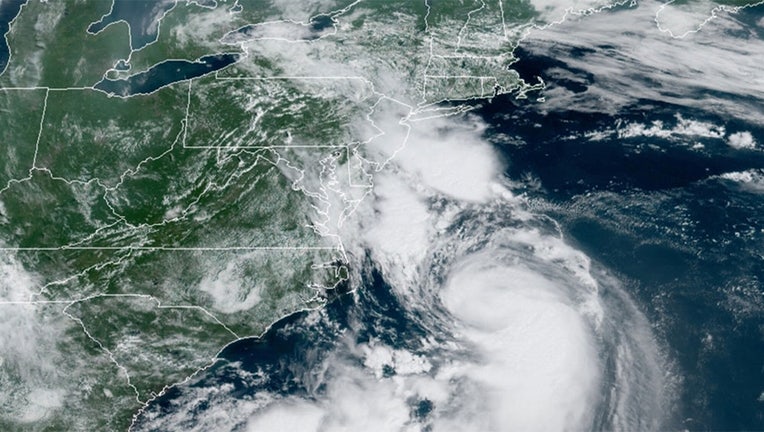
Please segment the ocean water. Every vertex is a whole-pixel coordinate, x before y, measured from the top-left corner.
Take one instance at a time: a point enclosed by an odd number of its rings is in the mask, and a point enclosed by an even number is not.
[[[627,282],[628,292],[637,300],[677,365],[682,382],[677,412],[682,420],[677,426],[697,430],[758,430],[764,426],[760,396],[762,390],[761,367],[762,338],[760,284],[764,274],[761,256],[764,227],[762,191],[719,176],[725,173],[764,169],[764,159],[760,153],[733,152],[724,144],[708,143],[704,151],[691,150],[691,145],[647,137],[590,142],[587,138],[565,139],[582,133],[581,125],[594,126],[639,118],[674,123],[677,111],[690,118],[708,118],[679,107],[652,103],[646,108],[634,107],[615,118],[605,115],[558,112],[543,116],[544,130],[534,127],[538,115],[514,114],[514,120],[529,120],[521,127],[494,122],[489,134],[512,133],[522,141],[523,145],[496,143],[511,163],[506,175],[527,184],[517,190],[532,196],[540,211],[559,222],[568,240]],[[500,104],[485,106],[489,118],[504,117]],[[763,136],[755,124],[745,126]]]
[[[576,108],[547,110],[542,102],[519,103],[506,97],[481,106],[479,113],[491,125],[486,133],[509,162],[505,175],[518,182],[517,192],[527,194],[537,205],[537,210],[559,221],[567,240],[626,281],[628,291],[644,311],[678,371],[680,394],[676,401],[674,427],[695,430],[759,430],[764,428],[762,357],[764,350],[761,308],[764,265],[762,254],[764,239],[764,197],[760,179],[764,169],[764,153],[757,149],[737,149],[719,136],[722,129],[728,134],[746,130],[761,143],[764,131],[761,124],[722,113],[647,99],[638,101],[615,112],[583,112]],[[581,94],[598,81],[593,74],[567,65],[564,57],[549,58],[519,49],[516,68],[525,78],[544,77],[552,93],[557,86]],[[631,134],[633,125],[660,125],[653,133]],[[582,52],[574,47],[567,55],[578,58]],[[689,123],[699,127],[695,133],[685,133]],[[657,129],[678,131],[682,133],[662,134]],[[621,128],[622,133],[608,131]]]
[[[26,0],[5,0],[0,3],[0,75],[4,72],[7,66],[9,60],[10,54],[9,46],[7,44],[6,34],[9,30],[11,21],[13,21],[20,11],[22,6],[28,1]]]

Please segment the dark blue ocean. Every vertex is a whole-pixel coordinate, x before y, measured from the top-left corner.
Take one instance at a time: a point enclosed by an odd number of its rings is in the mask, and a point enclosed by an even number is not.
[[[757,137],[764,137],[763,127],[647,100],[614,116],[573,112],[535,113],[533,105],[521,106],[499,100],[482,108],[481,113],[493,125],[487,134],[505,133],[518,137],[523,145],[495,143],[509,161],[508,177],[519,180],[531,177],[536,180],[521,190],[536,200],[539,210],[560,222],[568,240],[620,277],[652,323],[655,333],[666,343],[682,374],[679,417],[687,420],[673,427],[694,430],[764,430],[764,411],[760,397],[764,384],[762,357],[764,350],[761,303],[761,284],[764,279],[762,255],[764,240],[764,193],[716,176],[725,173],[764,169],[763,153],[734,151],[721,142],[708,140],[704,153],[691,149],[691,144],[645,137],[603,139],[594,143],[586,138],[568,139],[591,130],[620,121],[676,123],[676,114],[750,131]]]
[[[539,209],[561,223],[569,241],[627,281],[628,291],[638,302],[679,367],[683,380],[677,409],[682,422],[674,427],[695,430],[764,430],[764,334],[761,285],[764,280],[764,189],[718,177],[723,173],[744,172],[764,173],[764,151],[733,149],[723,140],[693,136],[684,138],[626,137],[611,136],[594,142],[585,136],[588,131],[604,130],[615,124],[660,122],[669,130],[683,118],[723,126],[730,132],[749,131],[758,143],[764,141],[764,125],[716,114],[711,110],[692,109],[645,99],[614,114],[582,113],[575,110],[540,112],[541,103],[516,103],[507,98],[483,106],[479,112],[491,125],[487,137],[503,134],[519,138],[511,145],[496,139],[494,143],[510,162],[506,175],[516,180],[531,177],[539,181],[523,191],[539,201]],[[565,60],[548,58],[519,50],[520,63],[513,66],[526,78],[542,76],[551,68],[566,69],[577,80],[556,81],[546,75],[546,82],[582,93],[588,85],[596,85],[596,76],[567,67]],[[756,14],[740,14],[742,19],[760,19]]]
[[[725,173],[764,169],[764,152],[735,150],[717,139],[698,137],[683,139],[649,136],[621,137],[614,135],[592,141],[587,132],[606,129],[616,124],[661,122],[668,130],[684,118],[723,126],[730,131],[745,130],[764,142],[764,126],[657,101],[643,100],[610,114],[542,110],[543,102],[516,100],[510,95],[479,104],[475,111],[489,126],[485,134],[507,162],[506,177],[530,200],[535,211],[557,220],[569,241],[619,278],[649,320],[653,330],[682,379],[667,428],[677,430],[764,430],[764,411],[760,397],[764,384],[762,357],[764,351],[761,283],[764,278],[764,194],[743,184],[718,177]],[[352,288],[359,294],[341,296],[327,307],[319,321],[304,312],[281,320],[260,339],[239,340],[224,351],[220,362],[186,387],[213,388],[229,382],[234,388],[229,397],[245,399],[263,391],[309,398],[323,391],[315,370],[351,331],[359,344],[375,339],[416,352],[418,342],[428,331],[417,317],[409,315],[372,263]],[[526,78],[545,77],[550,86],[566,86],[571,91],[584,92],[597,78],[583,71],[570,70],[581,78],[573,82],[555,82],[544,74],[550,68],[566,68],[565,61],[519,51],[521,61],[513,66]],[[154,402],[148,413],[171,412],[187,388],[179,387]],[[432,409],[431,401],[411,401],[413,412],[425,417]],[[195,405],[195,414],[205,416],[206,404]],[[243,380],[240,368],[252,373]]]

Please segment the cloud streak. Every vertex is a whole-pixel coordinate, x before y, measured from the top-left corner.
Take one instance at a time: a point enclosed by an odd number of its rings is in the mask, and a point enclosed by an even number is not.
[[[760,119],[762,115],[761,101],[764,96],[764,78],[759,72],[764,56],[764,40],[751,36],[743,23],[737,20],[735,14],[724,14],[706,24],[699,32],[686,34],[683,38],[675,38],[660,31],[655,22],[656,12],[662,4],[648,1],[629,8],[607,10],[595,15],[582,17],[572,16],[562,23],[545,29],[532,31],[521,45],[528,50],[564,60],[569,67],[591,73],[595,79],[584,92],[574,93],[559,87],[546,93],[546,103],[540,108],[550,110],[562,109],[614,112],[625,106],[644,100],[653,100],[724,113],[746,119]]]

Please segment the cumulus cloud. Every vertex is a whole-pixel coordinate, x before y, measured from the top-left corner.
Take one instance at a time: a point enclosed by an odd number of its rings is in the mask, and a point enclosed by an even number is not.
[[[559,87],[547,93],[543,109],[568,109],[617,113],[621,107],[643,100],[655,100],[724,113],[747,119],[760,119],[763,114],[760,95],[764,94],[764,78],[759,72],[764,60],[764,41],[757,38],[739,38],[731,35],[737,30],[742,30],[742,24],[734,19],[734,14],[724,14],[703,26],[702,30],[678,39],[660,31],[655,22],[655,14],[662,4],[654,1],[647,1],[628,8],[613,9],[589,16],[569,16],[565,22],[540,30],[533,30],[521,44],[525,49],[562,59],[570,67],[591,73],[595,81],[585,92],[575,94]],[[581,55],[569,55],[576,48]]]
[[[745,171],[733,172],[723,174],[717,177],[722,179],[738,183],[747,189],[759,193],[764,192],[764,170],[749,170]]]
[[[60,370],[60,355],[56,347],[57,342],[62,336],[62,328],[60,311],[45,310],[44,306],[17,302],[28,301],[39,285],[37,278],[26,270],[12,252],[0,252],[0,387],[13,390],[0,395],[0,407],[9,414],[8,418],[23,423],[35,422],[44,419],[63,406],[66,392],[62,387],[63,381]]]
[[[262,288],[260,282],[253,277],[246,276],[252,269],[248,267],[248,261],[259,258],[254,254],[244,254],[243,256],[234,258],[218,266],[216,271],[212,270],[203,278],[199,285],[200,290],[209,294],[216,309],[225,313],[233,313],[251,309],[260,302],[260,296]]]
[[[751,133],[747,131],[743,131],[732,134],[728,137],[728,143],[730,147],[737,149],[752,149],[756,148],[757,144],[753,137]]]
[[[668,127],[660,120],[653,121],[649,126],[642,123],[629,123],[622,127],[617,131],[620,138],[630,138],[639,136],[650,137],[670,138],[675,137],[698,137],[719,139],[725,137],[725,127],[706,122],[698,121],[684,118],[680,115],[676,115],[677,123],[674,127]]]

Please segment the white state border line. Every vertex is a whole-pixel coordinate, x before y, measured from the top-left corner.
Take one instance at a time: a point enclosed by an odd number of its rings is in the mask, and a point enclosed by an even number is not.
[[[323,250],[330,251],[337,251],[344,254],[343,245],[329,246],[232,246],[208,247],[183,247],[161,246],[91,246],[63,245],[62,246],[14,247],[0,247],[0,251],[11,252],[25,252],[44,251],[51,252],[71,250],[76,251],[94,251],[98,250],[107,251],[243,251],[284,251],[288,250],[317,251]],[[51,91],[56,90],[49,87],[35,87],[33,88],[18,88],[13,90],[24,90],[45,91],[45,97],[33,160],[29,176],[23,180],[31,179],[32,170],[48,170],[37,166],[37,161],[39,142],[43,129],[48,100]],[[310,148],[335,148],[346,149],[352,144],[342,145],[302,146],[283,146],[287,148],[291,147]],[[188,121],[188,115],[193,79],[188,81],[188,97],[186,109],[186,117],[183,121],[184,126]],[[60,90],[74,90],[79,91],[94,90],[90,88],[66,88]],[[183,140],[186,136],[187,127],[183,126],[182,133]],[[274,148],[282,146],[259,146],[264,149]],[[197,149],[203,146],[191,146],[190,148]],[[232,145],[224,148],[225,149],[235,149]],[[219,149],[222,147],[206,146],[210,148]],[[8,185],[0,191],[0,194],[7,189]],[[171,148],[161,156],[172,150],[175,144]],[[246,148],[243,146],[239,146],[235,148]]]
[[[764,5],[764,0],[739,6],[729,5],[719,5],[711,9],[707,18],[702,22],[696,25],[694,29],[688,30],[681,34],[677,35],[670,28],[663,26],[660,20],[660,16],[665,9],[677,1],[675,0],[671,0],[661,5],[657,10],[654,17],[654,21],[658,30],[663,33],[667,34],[674,39],[683,39],[691,34],[699,33],[703,27],[719,17],[719,13],[723,13],[734,14],[738,13],[742,10],[759,6]]]
[[[162,13],[163,14],[156,19],[156,37],[136,50],[133,46],[133,30],[131,24],[123,18],[118,20],[112,21],[94,33],[90,31],[90,27],[96,24],[102,23],[104,20],[112,15],[116,1],[112,0],[110,10],[104,14],[96,21],[92,21],[88,26],[85,33],[92,35],[96,35],[106,30],[112,26],[120,23],[124,23],[127,25],[128,33],[128,44],[130,51],[127,59],[119,59],[124,61],[129,65],[134,53],[139,52],[152,45],[158,42],[161,34],[161,25],[167,15],[174,10],[178,6],[179,0],[173,0],[172,6]],[[186,6],[192,3],[188,0],[186,0]]]
[[[0,70],[0,77],[2,77],[11,65],[13,54],[10,41],[8,37],[12,32],[15,21],[22,15],[24,8],[28,5],[29,1],[24,2],[26,3],[21,4],[17,14],[13,19],[8,22],[8,28],[3,37],[5,41],[8,52],[7,62],[4,67]]]
[[[33,91],[37,90],[58,91],[80,91],[89,90],[103,93],[105,92],[92,88],[94,87],[60,87],[38,86],[31,87],[0,87],[0,91]]]
[[[210,247],[179,247],[149,246],[75,246],[71,247],[63,246],[61,247],[0,247],[0,252],[52,251],[65,251],[69,250],[78,251],[96,251],[100,250],[109,251],[120,251],[124,250],[139,251],[205,251],[209,252],[222,251],[243,251],[272,250],[276,251],[281,250],[304,250],[308,251],[317,250],[324,250],[337,251],[341,250],[341,246],[232,246]]]

